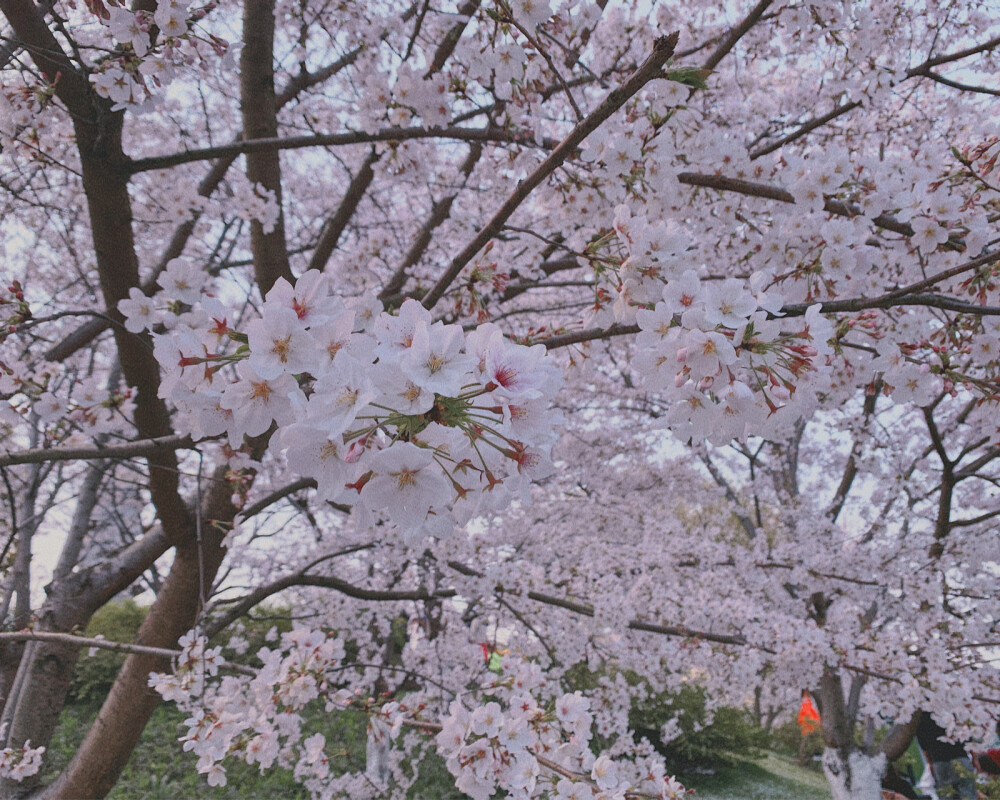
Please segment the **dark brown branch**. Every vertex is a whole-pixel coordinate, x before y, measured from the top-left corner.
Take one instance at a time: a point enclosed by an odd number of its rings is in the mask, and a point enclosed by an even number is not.
[[[857,464],[862,452],[863,444],[862,436],[857,436],[854,441],[844,469],[843,475],[830,507],[826,513],[831,522],[835,522],[843,509],[846,499],[856,477],[858,470]],[[863,432],[867,432],[867,428],[875,409],[879,392],[880,385],[876,385],[875,390],[870,394],[866,395],[863,407]]]
[[[586,329],[569,333],[555,335],[538,341],[538,343],[543,344],[549,349],[554,349],[575,344],[625,335],[637,334],[640,329],[637,325],[619,325],[615,324],[606,329]]]
[[[702,69],[713,70],[733,48],[739,41],[760,19],[768,7],[772,4],[774,0],[759,0],[743,20],[728,33],[716,49],[702,65]]]
[[[301,478],[270,493],[256,502],[240,510],[239,515],[240,519],[246,520],[251,518],[275,503],[301,490],[309,488],[316,488],[317,484],[314,478]]]
[[[245,0],[243,15],[243,47],[240,60],[241,107],[243,122],[243,139],[248,140],[265,140],[278,138],[277,108],[274,80],[274,0]],[[294,283],[286,245],[282,196],[282,183],[279,150],[266,148],[247,152],[247,177],[252,184],[259,184],[274,195],[279,215],[267,233],[259,220],[251,220],[251,246],[254,262],[254,271],[261,297],[265,296],[279,277]]]
[[[884,753],[888,761],[891,762],[901,757],[906,751],[916,732],[920,716],[920,711],[916,711],[907,722],[894,724],[878,747],[878,752]]]
[[[177,227],[154,270],[140,288],[148,297],[157,290],[156,278],[166,269],[167,262],[181,255],[202,214],[201,209],[192,209],[191,217]],[[294,99],[299,93],[335,75],[355,61],[363,50],[359,47],[326,67],[313,73],[304,73],[295,77],[277,97],[276,101],[279,109]],[[45,353],[45,359],[52,361],[62,361],[86,345],[111,324],[105,319],[97,319],[80,326]],[[212,195],[239,154],[233,153],[216,160],[198,186],[198,196],[207,198]]]
[[[684,625],[672,625],[653,623],[637,619],[629,622],[628,627],[633,630],[656,633],[669,636],[699,639],[724,644],[744,646],[749,645],[744,637],[734,634],[719,634],[690,628]],[[589,604],[535,591],[528,591],[525,596],[530,599],[543,604],[561,608],[583,616],[594,617],[594,608]],[[483,577],[482,573],[458,561],[448,560],[447,565],[461,574],[472,577]],[[517,592],[498,587],[504,594],[516,596]],[[768,652],[774,652],[765,648],[758,648]]]
[[[723,489],[727,499],[733,507],[733,511],[750,540],[756,539],[757,529],[749,516],[743,509],[735,492],[725,477],[712,461],[706,452],[702,452],[699,459],[704,463],[712,478],[719,487]]]
[[[448,31],[436,50],[425,76],[429,76],[437,73],[443,68],[448,59],[453,53],[469,21],[480,5],[481,0],[467,0],[458,9],[456,13],[461,20],[455,23]]]
[[[663,66],[674,52],[678,36],[677,32],[656,41],[653,52],[623,84],[608,94],[604,101],[580,123],[573,130],[528,177],[521,181],[517,187],[491,219],[452,261],[444,273],[423,299],[423,305],[427,308],[432,308],[463,269],[503,226],[535,188],[539,185],[569,157],[583,140],[618,110],[649,81],[658,76]]]
[[[794,204],[795,200],[792,194],[781,187],[722,176],[691,173],[681,173],[676,177],[681,184],[734,192],[748,196],[774,200],[785,203]],[[872,220],[874,224],[884,229],[910,237],[915,234],[910,225],[901,222],[888,215],[882,214]],[[825,201],[824,211],[841,216],[853,217],[861,215],[860,208],[840,200],[830,198]]]
[[[956,480],[962,480],[971,477],[981,468],[992,461],[1000,457],[1000,447],[991,447],[984,453],[955,472]]]
[[[379,297],[383,302],[399,293],[405,284],[408,270],[418,263],[432,240],[433,232],[448,219],[453,203],[459,192],[447,195],[433,204],[431,211],[417,235],[411,243],[402,261],[380,292]],[[483,150],[481,143],[473,143],[465,160],[460,168],[460,173],[464,179],[459,189],[464,188],[465,183],[481,157]]]
[[[221,157],[269,151],[277,151],[325,146],[325,147],[422,139],[447,139],[459,141],[511,143],[535,147],[535,141],[497,127],[475,128],[449,126],[429,128],[422,127],[388,128],[372,132],[353,131],[325,134],[314,134],[286,137],[270,137],[241,141],[219,146],[188,150],[172,154],[135,159],[128,165],[128,171],[132,174]]]
[[[952,53],[930,58],[910,71],[910,74],[922,74],[924,71],[942,64],[962,60],[970,56],[993,49],[1000,46],[1000,35],[981,43]]]
[[[956,520],[952,520],[949,525],[953,528],[970,526],[984,522],[995,517],[1000,516],[1000,509],[984,513],[975,517]]]
[[[820,302],[821,313],[853,312],[876,308],[885,309],[906,306],[919,306],[939,308],[945,310],[981,316],[1000,316],[1000,306],[982,306],[968,303],[946,296],[934,294],[919,294],[899,297],[857,298]],[[792,304],[781,309],[786,316],[802,316],[810,306],[809,304]]]
[[[444,599],[456,596],[456,591],[443,589],[428,593],[425,589],[411,590],[374,590],[356,586],[346,581],[330,576],[306,574],[300,571],[260,587],[241,600],[221,617],[205,628],[206,635],[212,637],[246,614],[254,607],[268,598],[286,589],[301,586],[310,586],[331,589],[352,598],[374,602],[417,601],[429,600],[435,598]],[[361,548],[350,548],[356,550]]]
[[[772,143],[749,154],[750,160],[755,160],[765,155],[769,154],[794,141],[808,133],[845,114],[860,106],[861,101],[853,101],[839,105],[825,114],[807,121],[785,136]]]
[[[993,96],[1000,96],[1000,90],[958,82],[928,70],[928,71],[922,74],[933,81],[952,88],[962,91],[985,94]]]
[[[329,218],[324,226],[308,266],[309,270],[315,269],[322,271],[325,267],[349,222],[371,184],[374,177],[373,166],[379,157],[373,147],[364,160],[349,184],[342,201],[333,215]]]
[[[747,645],[746,639],[739,635],[718,634],[710,632],[693,629],[683,625],[670,625],[654,623],[636,619],[628,623],[629,629],[676,637],[699,639],[724,644],[743,646]],[[589,605],[534,591],[528,591],[527,598],[548,605],[562,608],[584,616],[594,617],[594,608]]]
[[[793,131],[775,142],[752,152],[750,155],[751,161],[773,152],[833,120],[861,106],[860,99],[839,105],[826,114],[803,123]],[[1000,43],[1000,36],[981,44],[955,53],[928,59],[921,64],[907,70],[906,78],[922,75],[935,79],[941,78],[930,72],[931,67],[958,60],[995,47]],[[978,87],[967,87],[950,82],[954,87],[975,91]]]

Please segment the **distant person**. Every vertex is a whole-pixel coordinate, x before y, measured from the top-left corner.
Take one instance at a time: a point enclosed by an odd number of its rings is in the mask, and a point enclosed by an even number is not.
[[[993,740],[985,750],[973,754],[973,760],[978,770],[983,773],[990,775],[1000,775],[1000,721],[998,721],[996,727]]]
[[[797,719],[801,734],[798,763],[803,766],[808,762],[811,750],[820,726],[820,717],[808,690],[803,690],[800,708]]]
[[[918,724],[916,736],[919,746],[925,753],[933,774],[936,791],[941,800],[976,800],[977,794],[974,777],[974,766],[963,744],[950,743],[940,738],[946,735],[945,730],[934,721],[929,713],[922,711]]]
[[[881,785],[882,793],[882,800],[920,800],[928,796],[917,793],[911,782],[901,775],[892,764],[888,764],[886,772],[882,779]]]

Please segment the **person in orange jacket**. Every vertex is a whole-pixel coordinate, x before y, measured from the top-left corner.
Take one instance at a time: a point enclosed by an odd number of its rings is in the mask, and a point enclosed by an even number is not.
[[[801,704],[797,719],[801,732],[798,764],[803,765],[807,764],[810,747],[810,740],[820,727],[820,716],[807,689],[803,690]]]

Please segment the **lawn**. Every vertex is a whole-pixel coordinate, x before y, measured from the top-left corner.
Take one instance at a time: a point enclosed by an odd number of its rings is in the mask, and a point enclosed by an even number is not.
[[[821,771],[814,767],[800,767],[789,757],[767,752],[764,756],[752,760],[737,757],[735,764],[718,767],[714,774],[693,774],[676,776],[686,787],[696,789],[695,799],[704,800],[829,800],[831,796],[826,780]]]

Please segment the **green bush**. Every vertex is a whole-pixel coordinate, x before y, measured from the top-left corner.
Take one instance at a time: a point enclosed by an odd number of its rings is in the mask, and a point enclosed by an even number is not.
[[[655,695],[642,702],[634,702],[629,717],[630,725],[637,736],[645,736],[664,757],[671,768],[681,770],[694,766],[712,766],[731,763],[734,756],[756,756],[769,745],[769,737],[746,710],[729,707],[717,708],[711,716],[706,708],[705,690],[685,686],[679,693]],[[667,743],[660,740],[660,728],[676,715],[681,734]]]
[[[76,665],[70,692],[72,701],[87,701],[105,697],[125,660],[126,654],[99,648],[92,657],[85,650],[81,653]],[[125,642],[133,641],[148,611],[148,607],[140,607],[131,599],[109,602],[96,612],[85,629],[84,635],[92,638],[100,636],[110,641]]]
[[[677,693],[665,692],[651,695],[643,700],[633,700],[629,715],[629,724],[637,738],[645,737],[666,760],[669,768],[679,771],[695,766],[710,766],[733,763],[733,756],[754,757],[770,746],[770,736],[754,719],[748,710],[726,707],[716,709],[709,720],[704,689],[686,685]],[[617,674],[612,668],[591,672],[586,664],[581,663],[567,670],[564,683],[568,691],[594,689],[602,677]],[[661,741],[661,728],[677,715],[681,734],[670,742]],[[641,679],[634,673],[622,672],[629,684],[636,685]],[[610,743],[596,737],[592,745],[597,749],[607,747]]]

